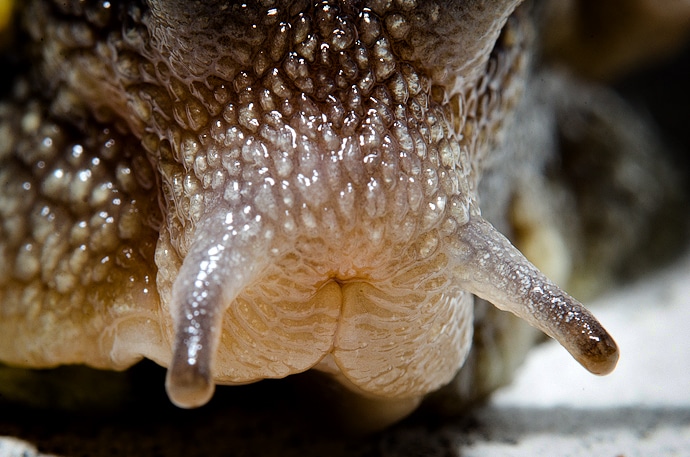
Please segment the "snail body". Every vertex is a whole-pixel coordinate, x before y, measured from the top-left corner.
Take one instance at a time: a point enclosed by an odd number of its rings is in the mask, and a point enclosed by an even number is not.
[[[168,368],[166,387],[171,400],[180,407],[196,407],[209,402],[216,384],[243,384],[315,369],[326,372],[363,398],[395,404],[396,418],[412,410],[426,395],[449,383],[463,364],[472,345],[474,296],[515,314],[556,339],[587,369],[597,374],[610,373],[619,357],[615,343],[589,311],[550,281],[481,216],[478,187],[484,161],[502,140],[505,120],[518,101],[528,61],[528,24],[516,1],[416,2],[213,2],[54,2],[30,1],[24,19],[38,67],[18,77],[15,92],[0,108],[0,131],[6,140],[0,154],[0,263],[5,274],[0,283],[0,361],[16,366],[43,367],[77,363],[119,371],[146,357]]]

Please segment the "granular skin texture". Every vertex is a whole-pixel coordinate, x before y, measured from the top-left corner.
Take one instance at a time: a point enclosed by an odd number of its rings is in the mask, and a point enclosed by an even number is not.
[[[540,171],[554,160],[548,151],[524,155],[521,110],[535,100],[529,84],[535,37],[532,12],[518,1],[450,1],[256,2],[31,1],[21,7],[19,28],[28,43],[16,57],[16,74],[0,108],[0,270],[8,273],[0,277],[0,362],[39,369],[72,363],[122,371],[145,357],[169,368],[166,387],[174,403],[190,408],[207,402],[215,384],[243,384],[318,369],[384,411],[382,423],[399,419],[444,385],[455,393],[448,409],[460,410],[507,380],[537,336],[512,316],[476,302],[473,293],[523,318],[559,340],[590,371],[610,371],[616,345],[591,315],[528,262],[485,218],[519,242],[538,232],[554,246],[570,248],[564,221],[579,221],[578,205],[569,203],[559,218],[529,208],[517,223],[509,206],[545,184],[539,177],[526,186],[523,168]],[[577,257],[553,255],[564,282],[571,281]],[[556,195],[572,191],[565,178]]]

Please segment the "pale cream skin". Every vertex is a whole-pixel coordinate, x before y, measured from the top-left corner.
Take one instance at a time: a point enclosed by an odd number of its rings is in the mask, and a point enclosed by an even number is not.
[[[363,398],[390,405],[393,419],[406,415],[426,395],[448,383],[463,364],[472,343],[474,294],[512,312],[557,340],[586,368],[597,375],[611,372],[619,356],[615,342],[583,306],[552,283],[482,217],[476,193],[484,159],[501,139],[503,122],[518,99],[527,59],[525,17],[518,15],[507,21],[520,1],[367,1],[354,6],[340,2],[210,2],[201,7],[178,1],[68,9],[56,20],[58,7],[34,1],[26,8],[25,21],[42,65],[31,77],[43,82],[44,95],[16,89],[14,99],[0,105],[0,132],[6,139],[0,152],[0,265],[8,274],[0,280],[0,361],[32,368],[79,362],[102,368],[124,369],[145,356],[168,368],[166,388],[173,403],[194,408],[209,402],[216,384],[242,384],[316,369],[327,372]],[[52,107],[44,111],[35,100],[51,96]]]

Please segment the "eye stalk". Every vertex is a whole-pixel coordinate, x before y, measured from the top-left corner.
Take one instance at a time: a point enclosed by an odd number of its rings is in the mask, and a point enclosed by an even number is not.
[[[509,311],[558,341],[583,367],[594,374],[605,375],[613,371],[619,358],[618,348],[614,340],[592,314],[580,303],[548,279],[517,250],[510,242],[489,223],[480,217],[473,217],[461,230],[460,236],[466,247],[466,254],[459,268],[459,274],[463,281],[463,287],[474,294],[489,301],[500,309]]]
[[[190,408],[202,406],[210,400],[215,388],[212,376],[214,357],[218,346],[223,313],[227,306],[222,286],[224,282],[220,277],[223,271],[221,254],[224,250],[222,245],[208,246],[200,239],[185,260],[180,275],[173,288],[173,301],[171,309],[175,323],[175,338],[173,348],[173,356],[166,378],[166,389],[172,402],[181,408]],[[190,275],[188,270],[195,270]]]
[[[209,401],[215,391],[214,374],[214,364],[221,337],[224,314],[237,295],[250,283],[266,261],[266,245],[270,239],[262,235],[261,218],[254,215],[251,211],[235,210],[221,205],[208,213],[197,228],[194,240],[187,253],[172,288],[172,298],[169,310],[174,323],[173,355],[166,377],[166,390],[171,401],[181,408],[192,408],[202,406]]]

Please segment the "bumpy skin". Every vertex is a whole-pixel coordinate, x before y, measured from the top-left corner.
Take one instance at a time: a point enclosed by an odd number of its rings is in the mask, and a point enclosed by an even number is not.
[[[167,386],[174,403],[195,407],[209,400],[214,383],[235,384],[282,377],[314,368],[328,372],[348,388],[370,399],[396,402],[395,416],[404,414],[425,395],[450,382],[467,357],[473,334],[473,293],[511,311],[556,338],[586,367],[597,374],[611,371],[617,358],[615,343],[584,308],[547,279],[480,215],[477,191],[484,160],[501,141],[506,116],[517,102],[527,65],[529,33],[525,12],[513,12],[520,1],[416,1],[294,2],[29,2],[22,19],[34,44],[29,50],[41,64],[17,80],[12,100],[2,103],[0,162],[0,262],[7,273],[0,280],[0,360],[15,365],[44,367],[73,362],[121,370],[145,356],[169,368]]]

